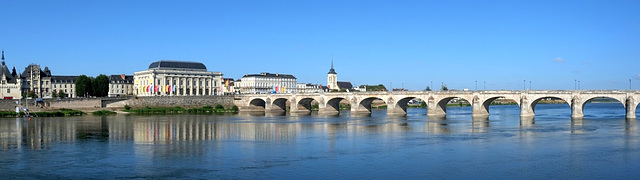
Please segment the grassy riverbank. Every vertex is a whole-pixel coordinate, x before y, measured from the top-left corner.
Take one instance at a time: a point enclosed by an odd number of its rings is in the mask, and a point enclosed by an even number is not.
[[[31,112],[31,116],[36,117],[53,117],[72,116],[80,116],[85,114],[87,114],[83,112],[78,110],[68,109],[63,109],[65,108],[53,111],[47,111]],[[15,111],[0,111],[0,117],[24,117],[26,113],[22,112],[16,114]]]

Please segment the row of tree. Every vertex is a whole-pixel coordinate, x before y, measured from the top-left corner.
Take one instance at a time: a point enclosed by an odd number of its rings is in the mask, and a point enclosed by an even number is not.
[[[366,90],[369,91],[387,91],[386,87],[382,84],[378,84],[380,85],[362,85],[358,87],[363,88],[367,87],[366,88]]]
[[[84,75],[79,76],[76,80],[76,96],[79,97],[104,97],[108,96],[109,88],[109,79],[106,75],[102,74],[101,74],[96,77],[95,78]]]

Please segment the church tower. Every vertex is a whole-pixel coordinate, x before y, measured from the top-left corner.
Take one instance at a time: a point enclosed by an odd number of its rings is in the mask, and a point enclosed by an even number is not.
[[[339,90],[339,88],[337,84],[337,74],[334,69],[333,64],[333,58],[332,56],[331,64],[331,68],[329,72],[328,71],[327,80],[327,88],[330,90]]]

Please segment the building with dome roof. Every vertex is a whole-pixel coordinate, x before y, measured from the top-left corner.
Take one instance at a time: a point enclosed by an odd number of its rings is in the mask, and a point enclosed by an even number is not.
[[[207,71],[207,67],[202,63],[198,62],[167,60],[160,60],[150,64],[147,70],[135,72],[133,77],[134,83],[134,94],[138,96],[199,96],[222,95],[222,89],[221,89],[223,80],[221,72],[213,72]]]

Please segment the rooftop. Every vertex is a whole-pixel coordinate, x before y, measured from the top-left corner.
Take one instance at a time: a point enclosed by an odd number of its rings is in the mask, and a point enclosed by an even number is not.
[[[165,60],[162,60],[151,63],[149,66],[149,69],[160,69],[179,70],[183,70],[202,71],[207,71],[207,70],[206,66],[202,63],[198,62],[185,61]]]

